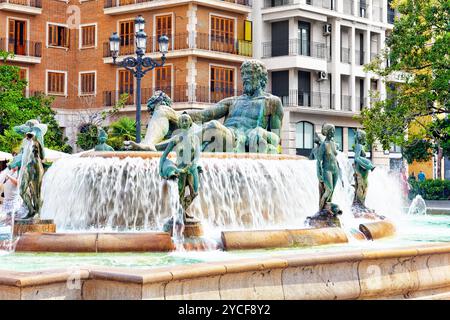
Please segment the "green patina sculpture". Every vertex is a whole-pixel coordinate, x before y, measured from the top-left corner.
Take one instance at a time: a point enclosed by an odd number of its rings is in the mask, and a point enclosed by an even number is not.
[[[160,174],[163,179],[178,179],[178,187],[180,203],[183,210],[183,220],[184,224],[195,221],[193,217],[188,215],[187,210],[194,200],[198,195],[199,185],[199,173],[201,170],[198,163],[201,152],[201,146],[199,138],[192,129],[193,122],[191,117],[187,114],[181,114],[178,125],[180,129],[176,131],[173,137],[168,144],[160,160]],[[167,158],[173,150],[176,154],[176,161],[175,163]],[[188,188],[189,194],[185,195]]]
[[[98,131],[98,143],[95,147],[94,150],[97,151],[104,151],[108,152],[110,151],[114,151],[114,149],[105,142],[108,140],[108,136],[106,132],[103,128],[99,128]]]
[[[384,219],[384,217],[376,214],[374,210],[367,208],[365,203],[368,189],[368,181],[369,173],[375,169],[375,167],[370,160],[366,158],[365,143],[366,145],[366,133],[362,130],[358,130],[356,134],[355,153],[354,166],[355,172],[354,176],[355,178],[355,195],[354,202],[352,207],[352,211],[355,217],[362,217],[370,219],[374,219],[379,218]]]
[[[332,203],[333,194],[338,181],[341,177],[341,171],[337,159],[337,147],[334,140],[335,128],[333,124],[325,124],[322,129],[322,134],[326,138],[322,141],[321,136],[316,135],[315,141],[318,146],[313,156],[317,161],[317,174],[319,182],[319,192],[320,196],[319,205],[319,211],[316,215],[307,218],[307,224],[314,227],[340,227],[338,216],[342,214],[342,211],[337,204]]]
[[[200,124],[195,130],[202,142],[202,151],[211,152],[243,152],[278,153],[280,148],[280,134],[283,116],[283,108],[281,100],[277,97],[264,92],[268,79],[268,71],[261,62],[254,60],[243,62],[241,69],[244,93],[242,96],[226,98],[210,108],[199,111],[187,111],[194,122]],[[126,143],[134,149],[148,151],[165,150],[174,130],[179,129],[178,120],[181,115],[172,109],[170,101],[159,93],[149,100],[149,107],[153,113],[148,126],[147,134],[142,144]],[[219,120],[223,119],[223,124]]]
[[[43,124],[40,124],[38,120],[28,120],[25,124],[14,128],[15,132],[25,135],[19,155],[14,159],[21,162],[21,168],[19,174],[19,191],[21,196],[28,211],[28,214],[26,218],[32,218],[38,215],[42,206],[41,191],[42,180],[44,175],[44,167],[43,163],[45,155],[44,152],[44,137],[47,131],[47,126]]]

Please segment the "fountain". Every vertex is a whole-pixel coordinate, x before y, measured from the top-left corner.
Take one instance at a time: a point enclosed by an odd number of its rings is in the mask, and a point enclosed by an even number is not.
[[[425,201],[422,197],[421,195],[417,195],[413,200],[410,206],[408,211],[408,215],[426,215],[427,213],[427,206]]]
[[[446,246],[393,248],[393,238],[398,232],[402,206],[395,177],[382,167],[374,170],[364,151],[364,132],[358,131],[354,168],[343,153],[338,152],[334,140],[334,125],[323,125],[323,140],[318,134],[312,162],[302,157],[278,154],[283,113],[280,99],[264,92],[268,73],[260,62],[250,61],[242,65],[245,95],[223,100],[210,109],[180,113],[172,109],[170,97],[159,91],[149,101],[150,120],[143,144],[125,142],[130,151],[114,152],[106,145],[105,132],[100,132],[98,150],[58,160],[47,171],[43,179],[40,218],[55,222],[58,232],[23,234],[18,240],[16,252],[39,252],[113,254],[113,265],[117,265],[118,253],[138,252],[155,254],[156,259],[182,259],[181,266],[155,264],[158,268],[148,271],[120,270],[93,267],[80,270],[80,281],[84,283],[78,291],[68,292],[60,283],[68,277],[67,273],[50,272],[31,279],[21,273],[14,283],[22,298],[29,289],[34,298],[51,297],[57,294],[73,298],[97,299],[132,298],[176,298],[191,299],[208,298],[289,299],[367,298],[408,295],[424,296],[448,292],[450,248]],[[203,262],[214,262],[190,266],[199,256]],[[0,298],[8,295],[0,289]],[[400,257],[408,263],[399,264]],[[245,253],[247,260],[239,260]],[[48,283],[54,286],[46,291]],[[128,259],[143,259],[147,256]]]

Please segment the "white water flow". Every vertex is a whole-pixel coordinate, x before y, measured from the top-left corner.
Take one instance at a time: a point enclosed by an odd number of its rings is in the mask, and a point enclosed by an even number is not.
[[[163,182],[158,173],[159,159],[128,158],[123,160],[98,158],[82,158],[72,157],[56,162],[44,176],[42,218],[55,220],[59,230],[81,230],[96,229],[119,230],[160,230],[164,222],[175,213],[174,208],[168,209],[167,205],[170,201],[169,189],[162,187]],[[201,176],[199,195],[190,208],[190,213],[204,222],[210,229],[235,229],[303,228],[306,217],[315,214],[318,209],[319,194],[316,173],[316,162],[303,160],[287,160],[225,159],[203,158],[200,163],[205,171]],[[371,175],[367,205],[388,217],[401,212],[401,201],[398,186],[394,178],[381,168],[377,168]],[[339,182],[333,199],[344,211],[343,224],[349,227],[353,220],[350,209],[354,194],[352,184],[353,173],[351,165],[344,156],[340,154],[339,159],[343,172],[344,188]]]
[[[422,197],[421,195],[417,195],[413,200],[409,208],[408,213],[410,215],[426,215],[427,213],[427,206],[425,201]]]

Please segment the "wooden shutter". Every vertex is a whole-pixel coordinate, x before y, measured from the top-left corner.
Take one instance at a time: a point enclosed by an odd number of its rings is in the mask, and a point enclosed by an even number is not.
[[[94,25],[90,26],[83,26],[82,29],[82,42],[81,46],[84,47],[94,47],[95,45],[96,30],[96,26]]]
[[[226,18],[215,16],[211,16],[211,49],[217,51],[231,53],[235,53],[235,33],[234,31],[235,27],[235,23],[233,19]]]
[[[119,96],[125,93],[129,94],[129,100],[128,98],[127,104],[134,104],[134,78],[131,72],[127,70],[119,70]]]
[[[48,72],[47,86],[48,90],[48,94],[54,94],[61,95],[65,93],[65,75],[64,73],[56,72]]]
[[[155,68],[156,77],[155,82],[155,90],[160,90],[164,91],[167,95],[171,96],[172,94],[172,66],[165,66],[161,67]]]
[[[82,95],[86,95],[95,94],[95,73],[93,72],[91,73],[82,73],[80,77],[80,82],[81,90],[80,90]]]
[[[15,20],[11,19],[9,19],[9,23],[8,44],[8,51],[10,52],[14,52],[14,47],[15,29]]]
[[[121,54],[130,54],[134,53],[134,22],[135,21],[131,20],[130,21],[126,21],[120,22],[120,29],[119,27],[120,33],[120,50]]]
[[[69,48],[70,34],[70,30],[68,28],[64,27],[63,32],[63,37],[62,42],[64,47]]]
[[[211,96],[212,102],[217,102],[227,97],[233,96],[235,95],[234,88],[234,68],[229,68],[213,66],[211,69]]]
[[[172,31],[172,15],[166,15],[162,16],[157,16],[156,19],[156,34],[155,45],[158,46],[158,40],[162,35],[166,35],[169,39],[169,50],[171,49]],[[154,50],[158,50],[157,46]]]

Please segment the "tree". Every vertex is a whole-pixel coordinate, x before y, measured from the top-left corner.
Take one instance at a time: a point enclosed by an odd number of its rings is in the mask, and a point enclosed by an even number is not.
[[[84,115],[80,115],[82,122],[78,125],[79,131],[77,135],[77,139],[76,143],[80,148],[84,150],[88,150],[92,149],[97,145],[98,141],[98,131],[99,127],[102,127],[104,122],[120,112],[121,109],[125,108],[127,102],[129,98],[129,95],[125,93],[120,96],[116,104],[109,110],[104,110],[100,111],[92,112],[91,113],[89,109],[85,110]],[[90,105],[89,100],[86,100],[86,105]],[[116,146],[112,146],[116,149],[117,151]]]
[[[124,141],[131,141],[129,140],[136,141],[136,122],[128,117],[124,117],[113,123],[109,126],[109,137],[108,144],[112,146],[116,150],[122,149]]]
[[[392,5],[400,12],[400,17],[396,19],[392,33],[386,40],[386,50],[365,67],[367,71],[371,71],[379,75],[387,85],[387,99],[376,103],[372,108],[364,109],[360,119],[367,132],[369,144],[377,139],[387,151],[393,143],[402,147],[408,162],[429,160],[435,151],[439,149],[446,155],[450,155],[449,137],[450,133],[449,109],[450,71],[450,1],[434,0],[395,0]],[[400,76],[401,82],[392,83],[392,77]]]
[[[31,119],[37,119],[48,125],[48,131],[44,138],[45,146],[48,148],[65,152],[71,152],[71,147],[65,142],[67,141],[55,118],[56,113],[51,108],[51,104],[54,99],[39,95],[27,98],[23,95],[27,85],[26,80],[20,79],[18,67],[5,64],[0,65],[0,150],[9,152],[18,151],[23,137],[13,131],[13,127],[22,124]],[[0,56],[5,62],[9,54],[0,51]]]

